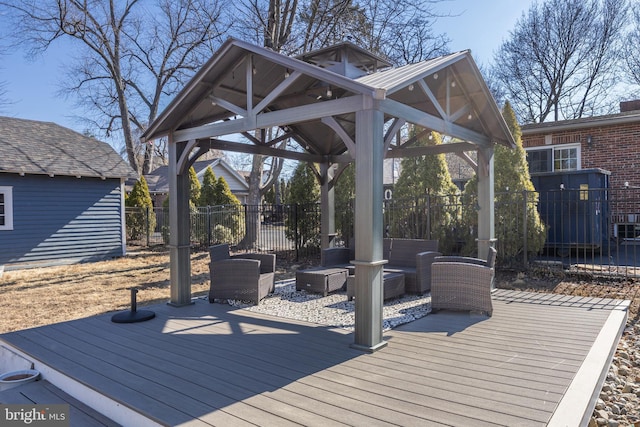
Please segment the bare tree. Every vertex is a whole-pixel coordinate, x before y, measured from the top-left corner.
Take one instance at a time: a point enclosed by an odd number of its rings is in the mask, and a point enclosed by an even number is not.
[[[431,23],[440,16],[432,9],[433,4],[439,2],[431,0],[366,0],[360,4],[364,14],[367,25],[362,27],[365,31],[356,32],[352,34],[360,35],[361,39],[356,39],[357,44],[390,59],[393,63],[400,65],[421,61],[431,57],[440,55],[446,52],[446,48],[449,40],[444,34],[436,35],[431,30]]]
[[[297,33],[298,40],[296,50],[300,52],[306,52],[348,40],[353,41],[353,33],[360,32],[363,27],[368,26],[363,9],[349,0],[310,0],[301,8],[300,17],[301,28]]]
[[[17,33],[28,41],[34,52],[43,52],[58,39],[65,38],[76,41],[78,48],[75,62],[68,67],[66,92],[76,95],[79,104],[86,107],[89,119],[108,136],[115,132],[122,132],[127,158],[131,166],[140,173],[147,173],[151,170],[154,146],[148,145],[140,148],[137,137],[156,116],[162,100],[171,95],[199,68],[215,49],[221,35],[225,33],[226,27],[220,28],[222,8],[217,0],[158,0],[155,4],[134,0],[85,1],[81,0],[16,0],[0,2],[15,19]]]
[[[242,3],[238,12],[241,17],[237,29],[240,36],[254,43],[262,45],[277,52],[287,51],[293,26],[298,10],[298,0],[249,0]],[[262,197],[274,183],[277,183],[284,163],[284,159],[268,157],[256,154],[252,158],[251,168],[248,178],[249,189],[247,197],[247,205],[252,206],[260,205]],[[245,238],[239,243],[239,247],[252,248],[256,246],[261,226],[259,212],[248,211],[245,220]],[[269,129],[264,133],[257,131],[255,137],[256,141],[262,138],[272,139],[276,137],[280,129]],[[287,144],[289,140],[283,140],[278,149]],[[265,166],[268,162],[270,166],[265,175]]]
[[[554,120],[577,118],[602,112],[608,104],[607,92],[615,80],[623,26],[627,7],[626,0],[548,0],[541,3],[533,3],[529,10],[521,16],[507,41],[502,44],[494,58],[494,73],[501,84],[507,97],[511,101],[520,121],[524,123],[543,122],[550,117]]]
[[[479,68],[482,75],[497,105],[504,105],[506,101],[506,95],[504,91],[504,86],[500,82],[496,75],[495,68],[480,65]]]
[[[6,112],[8,107],[11,103],[9,99],[7,88],[7,81],[0,81],[0,115]],[[4,44],[0,44],[0,59],[5,53],[7,48]],[[0,42],[3,42],[3,36],[4,35],[0,34]],[[0,66],[0,70],[2,69]]]
[[[438,18],[443,16],[436,13],[431,6],[439,1],[385,0],[371,0],[355,3],[351,0],[310,0],[301,7],[300,18],[300,28],[294,32],[297,39],[297,51],[304,52],[320,48],[343,41],[348,40],[361,47],[390,59],[394,63],[400,65],[416,62],[445,53],[449,39],[443,34],[434,34],[431,29],[431,24]]]
[[[626,37],[626,42],[624,45],[625,72],[633,84],[640,85],[640,4],[635,4],[631,12],[631,23],[630,30]]]
[[[4,113],[5,112],[7,107],[10,103],[8,97],[6,86],[7,85],[5,81],[1,81],[3,82],[0,82],[0,113]]]

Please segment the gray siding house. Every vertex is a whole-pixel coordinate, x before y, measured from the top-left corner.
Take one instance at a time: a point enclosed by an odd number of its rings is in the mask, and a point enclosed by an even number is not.
[[[197,161],[192,165],[201,184],[207,167],[211,167],[217,179],[223,176],[230,189],[240,202],[245,205],[248,194],[249,186],[245,178],[224,160],[220,158],[210,160]],[[169,192],[168,166],[164,165],[158,167],[149,174],[144,175],[155,207],[161,207]],[[134,182],[130,182],[131,186]]]
[[[124,255],[126,251],[124,216],[124,183],[127,177],[135,176],[134,171],[109,145],[55,124],[0,116],[0,273],[3,269],[19,268],[100,260]]]

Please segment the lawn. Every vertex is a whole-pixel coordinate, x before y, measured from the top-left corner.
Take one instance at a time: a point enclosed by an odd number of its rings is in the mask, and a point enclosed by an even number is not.
[[[101,262],[23,270],[5,272],[0,281],[0,303],[3,308],[3,314],[0,318],[0,333],[23,329],[80,318],[102,313],[130,308],[130,288],[135,286],[140,289],[137,295],[139,306],[168,301],[170,293],[169,274],[169,258],[167,252],[135,251],[125,257]],[[209,286],[208,255],[204,253],[193,253],[192,258],[192,293],[201,295],[207,291]]]
[[[139,306],[163,303],[170,299],[170,284],[169,255],[167,251],[136,250],[131,252],[125,257],[100,262],[22,270],[8,271],[0,278],[0,303],[3,308],[3,314],[0,318],[0,333],[13,331],[86,317],[107,312],[130,309],[131,287],[138,287],[137,300]],[[191,258],[192,292],[194,296],[203,295],[209,290],[208,252],[193,252]],[[294,277],[296,264],[278,261],[276,280]]]

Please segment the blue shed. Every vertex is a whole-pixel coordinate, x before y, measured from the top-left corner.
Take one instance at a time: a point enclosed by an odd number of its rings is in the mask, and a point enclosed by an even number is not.
[[[56,124],[0,116],[0,269],[20,268],[91,261],[123,256],[126,252],[124,209],[124,181],[135,173],[110,145]]]
[[[536,190],[540,193],[539,210],[543,221],[547,226],[547,237],[545,245],[549,248],[555,249],[560,255],[568,255],[572,249],[602,249],[608,245],[609,204],[608,194],[610,171],[595,168],[560,172],[536,173],[530,176]]]

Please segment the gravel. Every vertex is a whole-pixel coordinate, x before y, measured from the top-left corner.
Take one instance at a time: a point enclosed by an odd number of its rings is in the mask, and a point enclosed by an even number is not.
[[[355,301],[347,301],[346,292],[342,291],[333,293],[325,297],[320,294],[307,293],[306,291],[295,291],[295,278],[277,282],[275,292],[262,300],[259,305],[253,305],[238,301],[227,301],[230,305],[240,308],[244,308],[249,311],[275,315],[281,317],[341,328],[354,331]],[[383,329],[388,330],[402,324],[407,323],[427,315],[430,310],[430,296],[404,295],[403,297],[386,301],[383,308]],[[290,302],[283,305],[283,301]]]
[[[627,327],[619,343],[594,411],[589,423],[589,427],[601,426],[616,427],[640,426],[640,324],[636,323]]]

